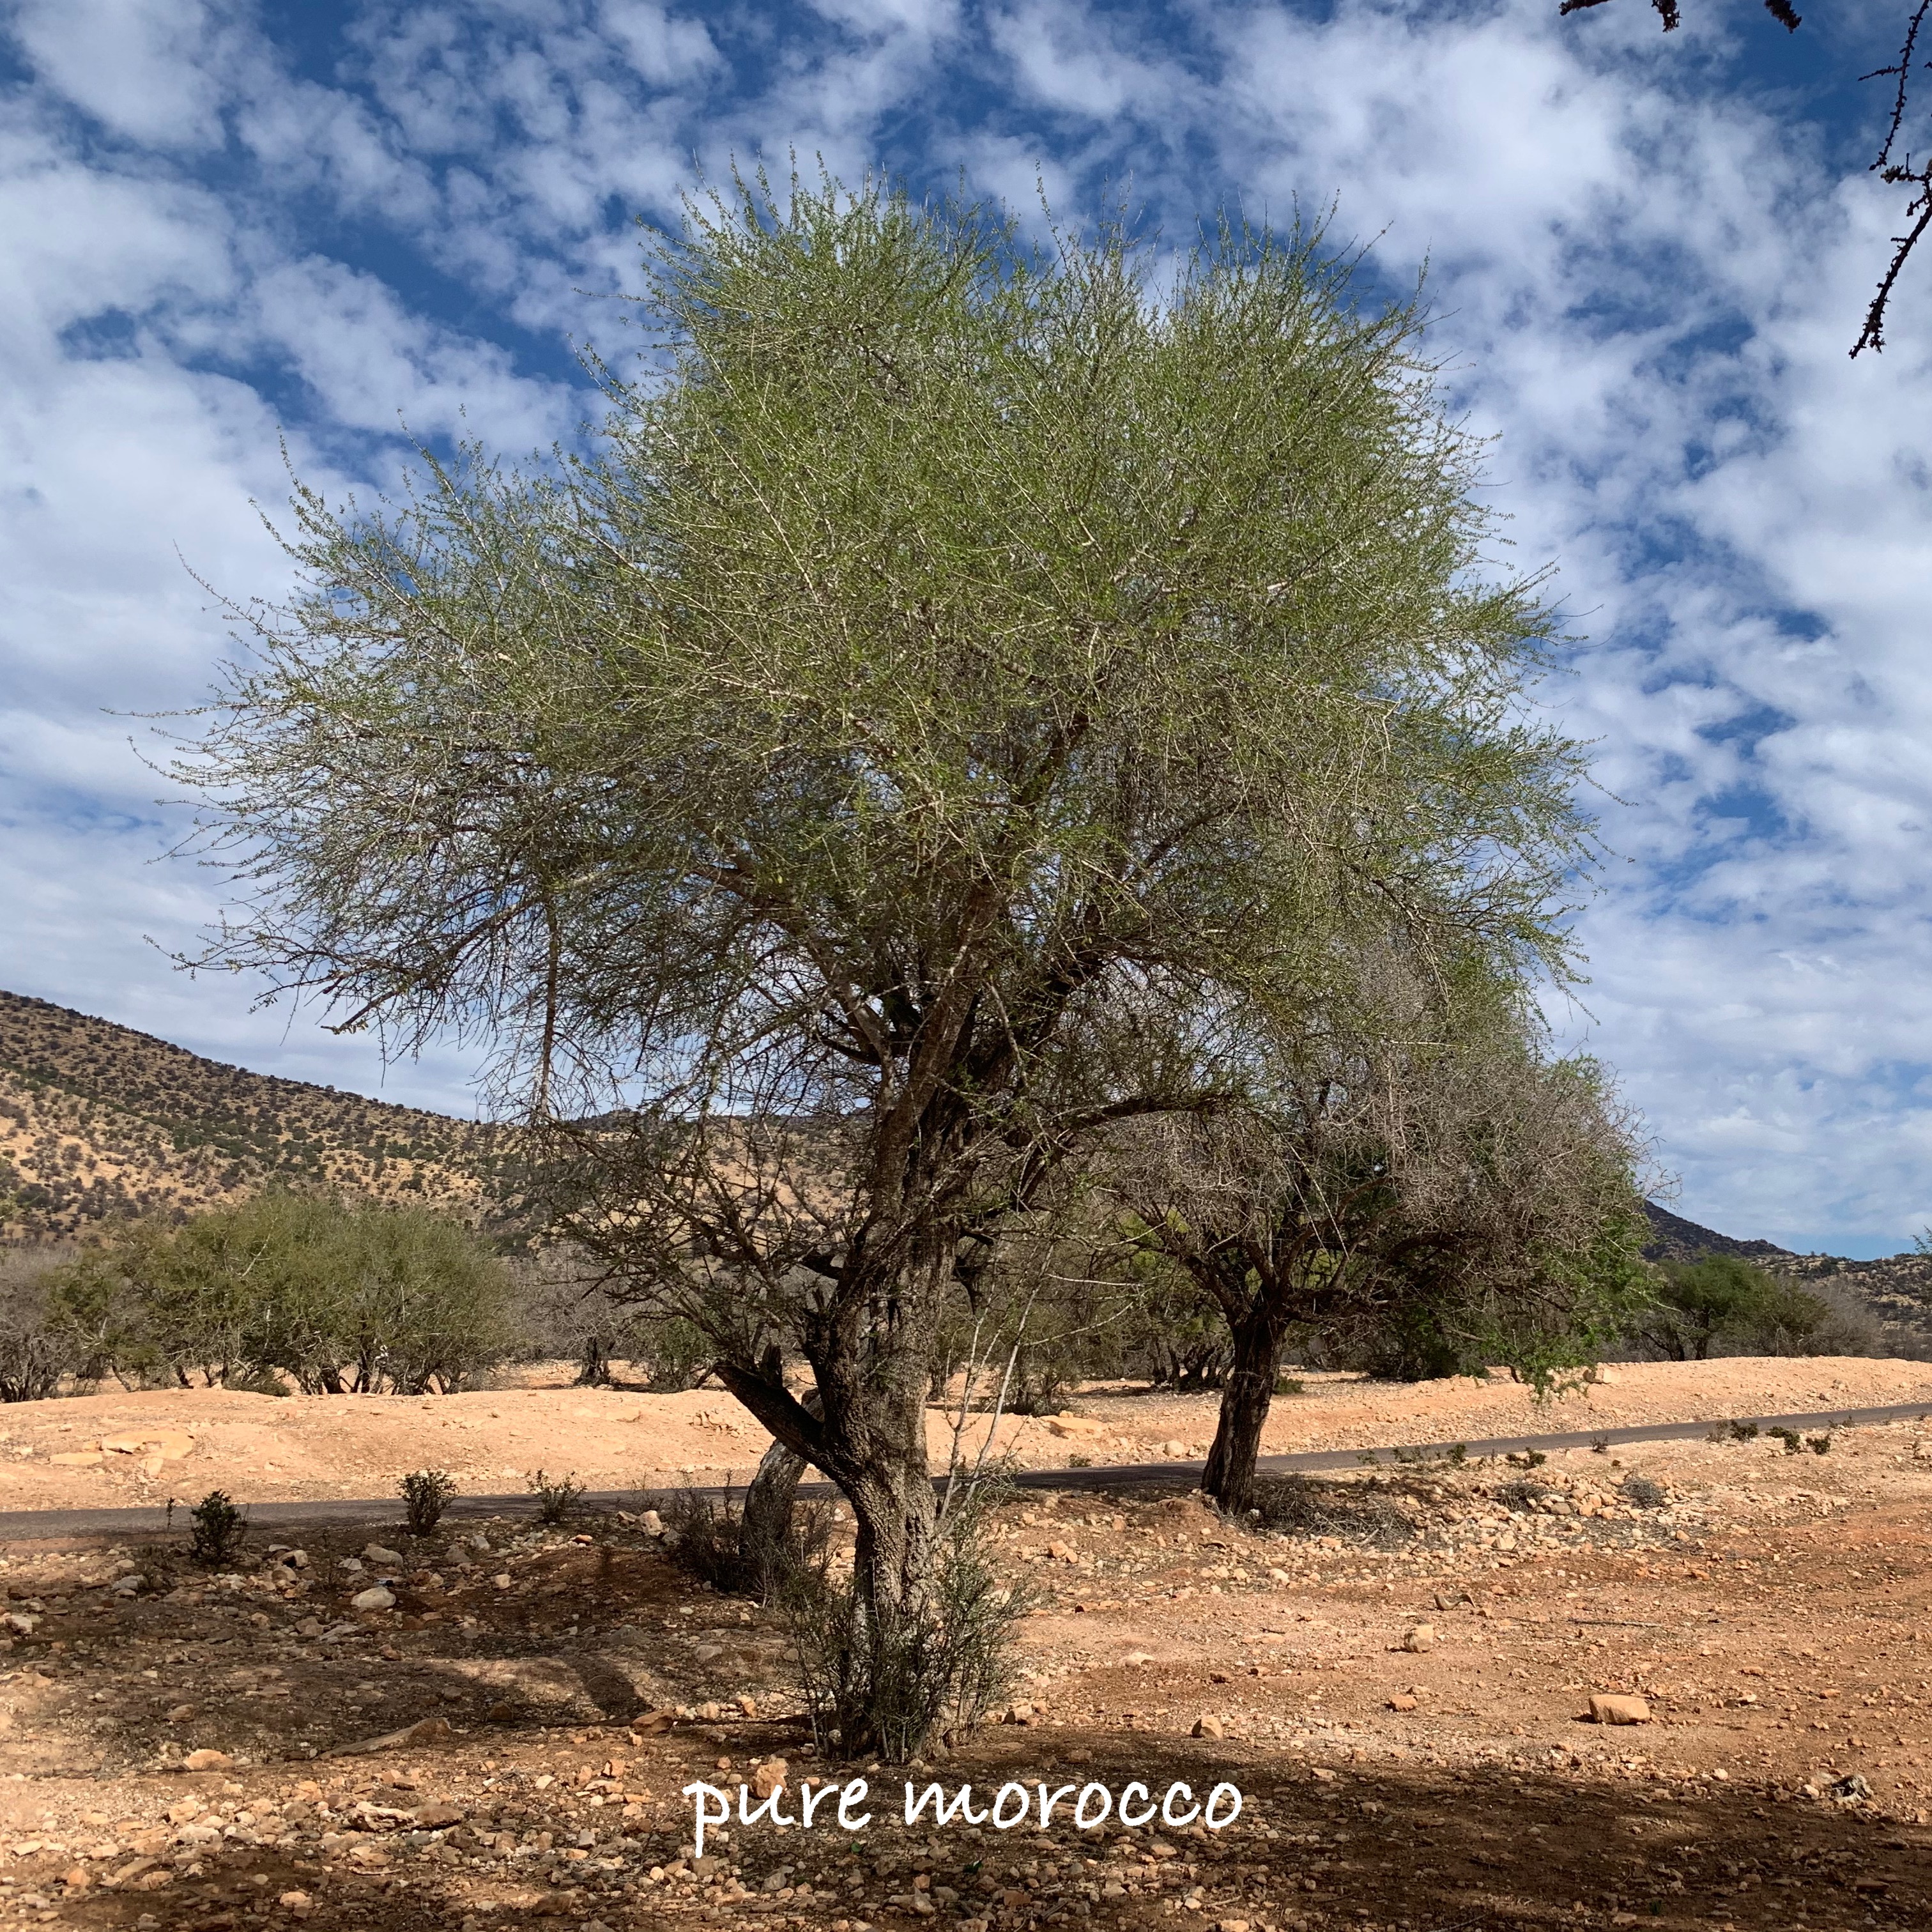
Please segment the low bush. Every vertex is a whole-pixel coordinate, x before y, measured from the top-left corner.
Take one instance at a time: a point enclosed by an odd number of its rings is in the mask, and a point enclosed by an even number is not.
[[[851,1577],[825,1567],[800,1568],[782,1594],[798,1675],[818,1749],[829,1756],[873,1756],[901,1764],[920,1754],[934,1737],[951,1737],[976,1725],[1010,1689],[1016,1677],[1016,1627],[1030,1606],[1022,1592],[997,1586],[984,1550],[991,1492],[986,1486],[958,1502],[943,1522],[930,1592],[912,1615],[886,1628],[871,1616]]]
[[[821,1575],[827,1565],[836,1519],[833,1504],[819,1498],[800,1498],[793,1502],[785,1533],[754,1547],[745,1532],[742,1510],[728,1493],[721,1499],[688,1489],[672,1498],[660,1511],[667,1531],[667,1552],[677,1566],[723,1594],[755,1596],[762,1601],[782,1596],[795,1579],[808,1572]]]
[[[568,1520],[579,1511],[586,1486],[575,1481],[574,1470],[562,1478],[551,1480],[540,1467],[528,1480],[528,1490],[536,1498],[538,1520],[548,1525],[556,1525]]]
[[[212,1491],[190,1511],[190,1558],[206,1568],[220,1568],[230,1562],[244,1539],[247,1526],[245,1514],[224,1491]]]
[[[428,1536],[436,1528],[448,1502],[455,1494],[458,1486],[453,1478],[442,1470],[424,1468],[410,1472],[401,1479],[400,1487],[405,1504],[406,1529],[413,1536]]]

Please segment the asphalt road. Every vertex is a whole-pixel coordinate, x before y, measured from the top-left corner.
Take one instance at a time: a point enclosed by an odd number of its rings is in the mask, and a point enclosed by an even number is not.
[[[1396,1465],[1460,1454],[1468,1458],[1703,1438],[1731,1425],[1704,1420],[1600,1430],[1410,1445],[1306,1452],[1261,1458],[1258,1466],[1264,1472],[1314,1472]],[[113,1539],[153,1535],[182,1527],[192,1497],[178,1497],[172,1520],[166,1507],[0,1512],[0,1542],[59,1538]],[[1202,1462],[1178,1462],[1018,1472],[1009,1478],[1018,1488],[1060,1490],[1111,1490],[1130,1486],[1191,1484],[1204,1469]],[[250,1525],[261,1530],[331,1521],[393,1523],[401,1513],[399,1498],[265,1502],[248,1505]],[[1920,1403],[1737,1418],[1737,1425],[1815,1432],[1909,1419],[1932,1420],[1932,1404]],[[445,1509],[446,1522],[535,1514],[535,1499],[528,1494],[456,1496]],[[582,1500],[586,1510],[645,1508],[677,1490],[589,1492]],[[831,1495],[830,1484],[802,1485],[803,1494]]]

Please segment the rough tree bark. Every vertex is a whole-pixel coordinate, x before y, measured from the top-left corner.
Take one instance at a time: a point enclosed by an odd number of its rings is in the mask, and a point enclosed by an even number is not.
[[[1243,1511],[1251,1507],[1262,1434],[1270,1408],[1288,1326],[1287,1310],[1264,1293],[1257,1292],[1245,1318],[1230,1322],[1233,1348],[1233,1362],[1223,1388],[1217,1427],[1204,1474],[1202,1488],[1226,1511]]]

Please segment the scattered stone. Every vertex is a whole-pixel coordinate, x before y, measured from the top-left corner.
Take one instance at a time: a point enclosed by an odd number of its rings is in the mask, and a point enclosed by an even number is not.
[[[1588,1700],[1588,1720],[1606,1725],[1633,1725],[1651,1722],[1652,1714],[1647,1700],[1638,1696],[1593,1694]]]
[[[351,1600],[351,1607],[359,1612],[376,1612],[386,1610],[394,1607],[396,1600],[393,1592],[384,1586],[378,1585],[358,1592]]]
[[[184,1768],[191,1773],[226,1768],[233,1762],[230,1754],[217,1749],[202,1748],[190,1752],[183,1760]]]
[[[1438,1642],[1436,1630],[1431,1623],[1418,1623],[1410,1628],[1405,1635],[1402,1647],[1406,1652],[1425,1654],[1433,1651]]]
[[[406,1561],[401,1553],[373,1542],[365,1546],[362,1553],[364,1561],[380,1567],[400,1568]]]
[[[1418,1708],[1418,1700],[1413,1695],[1404,1692],[1392,1694],[1387,1701],[1387,1707],[1392,1711],[1402,1712],[1412,1712]]]
[[[788,1772],[788,1762],[782,1758],[773,1758],[754,1766],[752,1772],[754,1793],[760,1799],[768,1798],[785,1785]]]
[[[99,1466],[104,1460],[99,1450],[82,1450],[54,1454],[49,1459],[52,1464],[62,1466],[78,1467]]]
[[[1225,1737],[1225,1730],[1222,1721],[1218,1717],[1204,1714],[1197,1718],[1192,1729],[1191,1734],[1193,1737],[1220,1739]]]
[[[278,1903],[282,1908],[298,1916],[305,1916],[313,1907],[310,1894],[298,1889],[291,1889],[280,1894]]]

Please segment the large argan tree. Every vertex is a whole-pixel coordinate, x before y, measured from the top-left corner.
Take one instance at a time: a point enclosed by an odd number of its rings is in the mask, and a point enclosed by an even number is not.
[[[1114,1122],[1214,1105],[1240,1090],[1263,1032],[1346,993],[1334,968],[1354,929],[1400,928],[1419,957],[1473,948],[1504,975],[1561,966],[1556,898],[1583,852],[1575,751],[1524,707],[1550,630],[1535,584],[1494,568],[1469,439],[1440,411],[1411,305],[1364,303],[1318,238],[1226,230],[1175,260],[1112,232],[1028,248],[1004,217],[829,182],[775,199],[759,182],[698,208],[650,254],[644,314],[662,331],[650,374],[606,382],[611,413],[595,453],[572,463],[435,466],[400,506],[339,510],[298,492],[296,596],[250,617],[255,634],[184,765],[247,888],[213,956],[314,993],[400,1046],[468,1028],[495,1045],[500,1087],[541,1117],[580,1118],[572,1228],[628,1281],[706,1324],[736,1396],[850,1499],[868,1640],[889,1649],[930,1612],[937,1528],[923,1414],[941,1304],[1013,1217],[1042,1211],[1053,1173]],[[778,1372],[777,1342],[802,1352],[817,1385],[808,1405]]]

